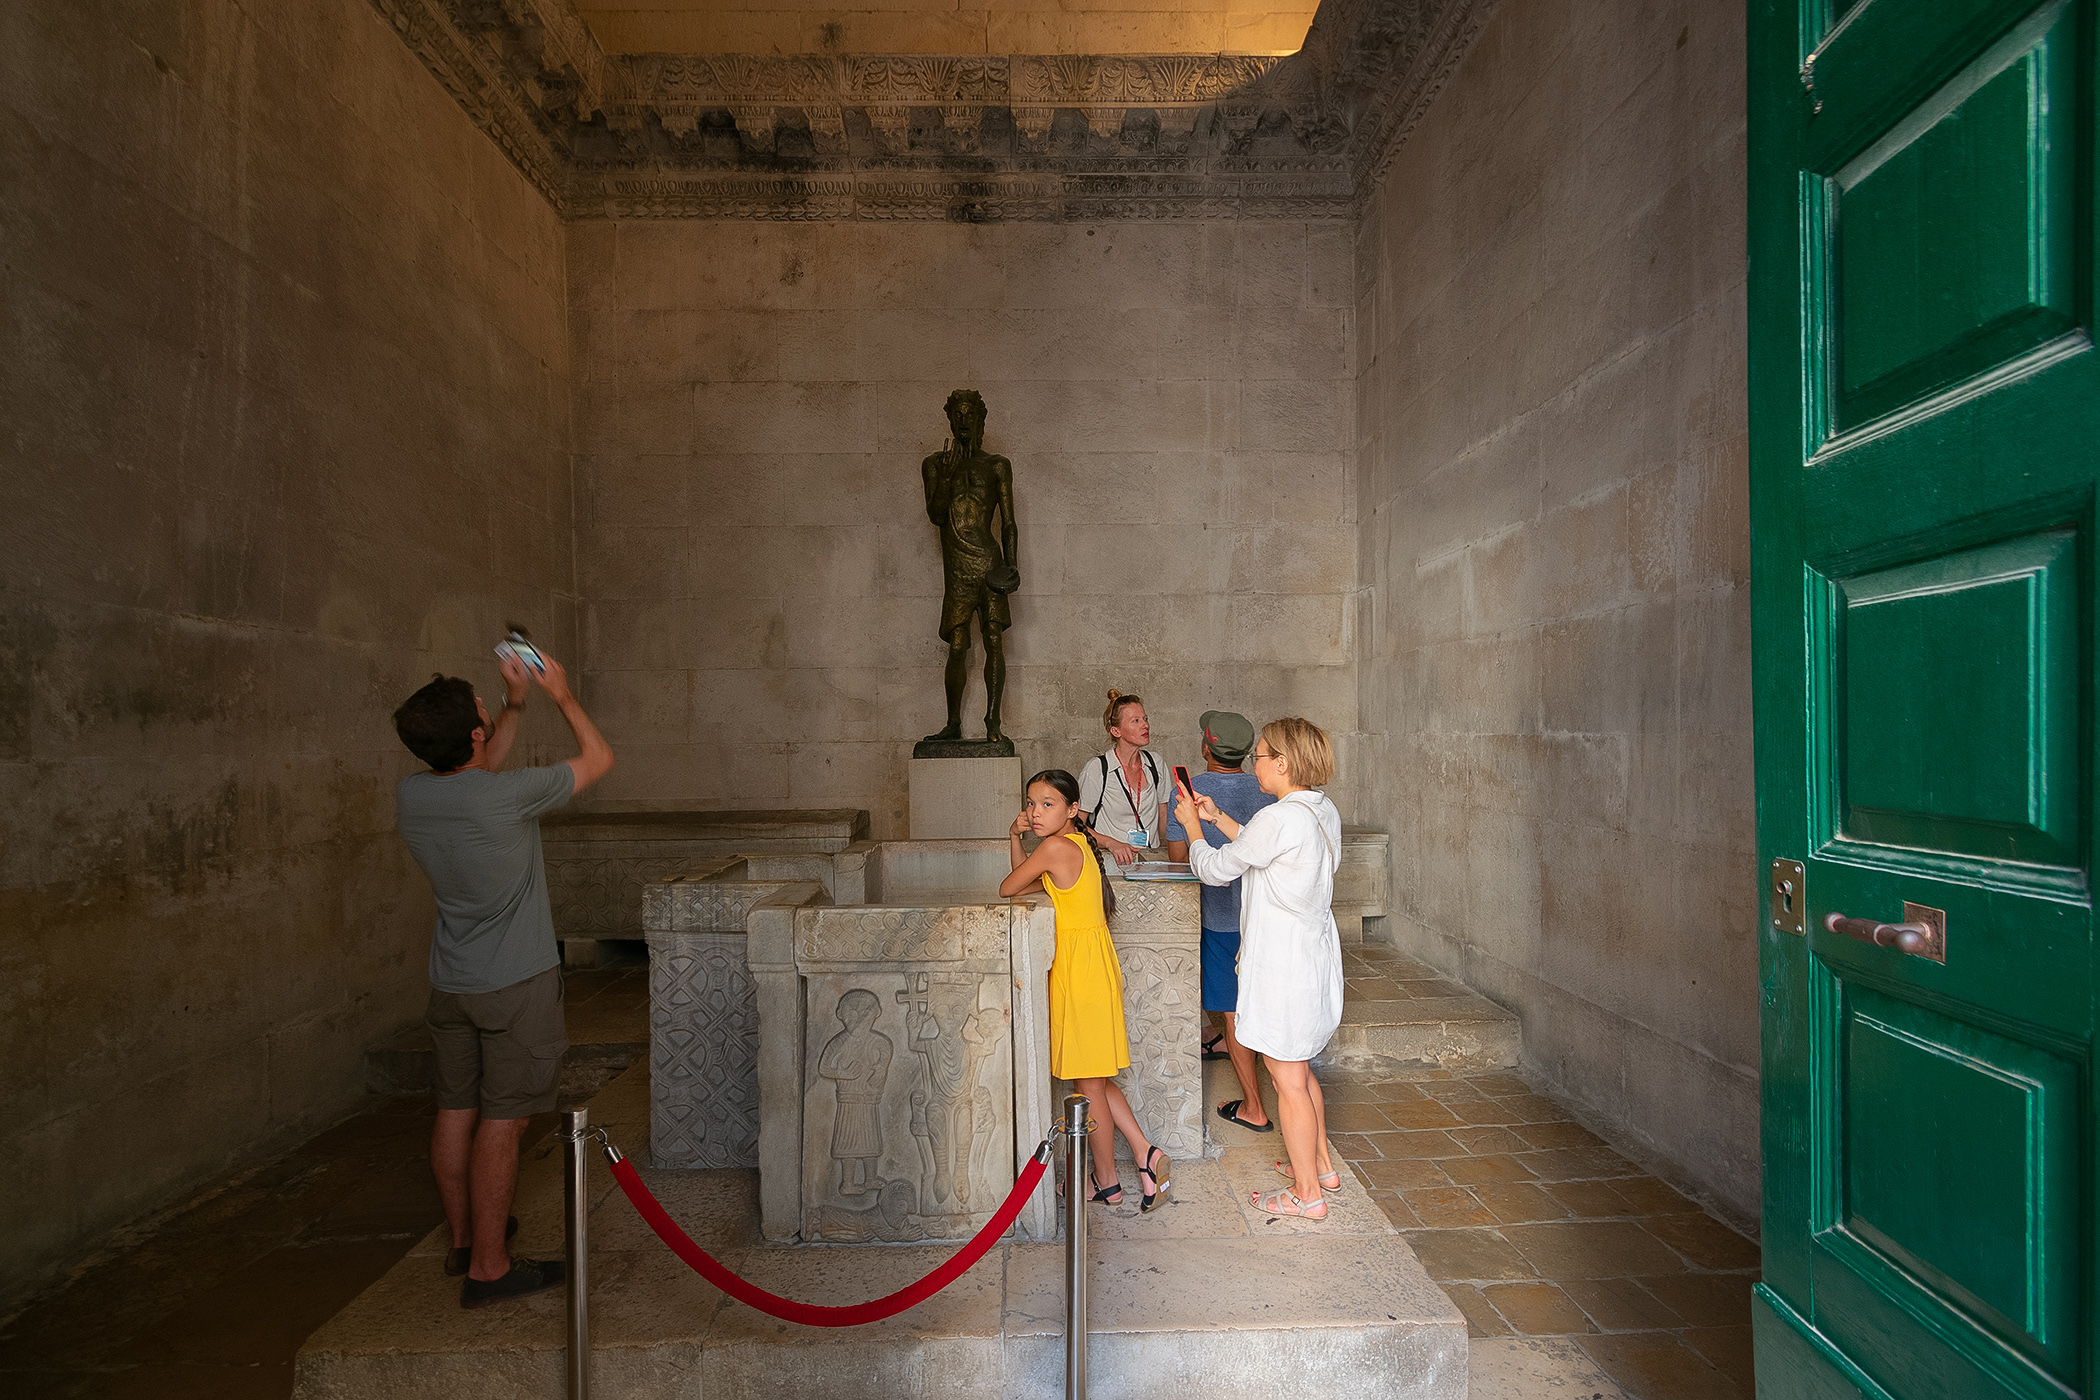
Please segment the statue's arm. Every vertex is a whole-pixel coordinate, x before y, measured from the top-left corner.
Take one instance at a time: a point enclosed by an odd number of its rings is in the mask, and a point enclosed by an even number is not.
[[[922,476],[926,508],[930,521],[938,526],[943,524],[948,505],[943,454],[927,457],[922,464]]]
[[[1010,460],[998,456],[995,460],[999,492],[999,501],[1002,520],[1002,541],[1006,562],[1018,569],[1018,529],[1015,515],[1013,481]]]

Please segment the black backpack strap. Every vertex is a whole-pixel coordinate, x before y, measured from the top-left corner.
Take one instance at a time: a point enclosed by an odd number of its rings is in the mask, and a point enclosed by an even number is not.
[[[1091,828],[1097,820],[1100,810],[1105,803],[1106,793],[1106,781],[1108,774],[1108,755],[1102,754],[1099,760],[1102,770],[1101,791],[1095,807],[1088,817],[1088,824]]]

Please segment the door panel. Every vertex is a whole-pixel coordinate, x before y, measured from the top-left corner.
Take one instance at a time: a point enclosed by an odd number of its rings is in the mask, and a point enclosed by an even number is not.
[[[1752,13],[1751,353],[1753,582],[1760,843],[1768,859],[1798,859],[1802,923],[1767,924],[1763,948],[1767,1314],[1809,1346],[1759,1343],[1759,1391],[1774,1396],[1882,1389],[1896,1400],[2093,1395],[2096,1189],[2092,912],[2096,690],[2095,503],[2100,485],[2100,373],[2092,348],[2095,0],[1761,1]]]
[[[2080,865],[2078,816],[2082,794],[2077,740],[2082,701],[2076,536],[2060,529],[1833,580],[1834,635],[1820,690],[1839,716],[1827,727],[1839,744],[1826,769],[1839,786],[1826,800],[1837,825],[1828,837],[1892,848],[1883,858],[1903,864],[1909,848],[2003,862],[2073,868]]]
[[[1850,427],[2006,361],[2051,339],[2072,326],[2075,240],[2075,26],[2070,5],[2057,3],[1997,43],[1826,182],[1835,340],[1834,428]]]

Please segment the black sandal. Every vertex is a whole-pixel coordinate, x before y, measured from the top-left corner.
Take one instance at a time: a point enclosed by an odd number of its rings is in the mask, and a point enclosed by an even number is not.
[[[1091,1167],[1088,1172],[1089,1183],[1095,1188],[1090,1200],[1094,1203],[1116,1205],[1121,1203],[1122,1189],[1119,1179],[1107,1187],[1101,1187]]]
[[[1225,1038],[1222,1031],[1201,1043],[1201,1058],[1205,1061],[1225,1060],[1231,1058],[1227,1051],[1218,1048]]]
[[[1147,1213],[1153,1210],[1161,1200],[1167,1198],[1171,1185],[1171,1162],[1157,1146],[1153,1146],[1148,1154],[1146,1165],[1139,1168],[1141,1178],[1150,1177],[1156,1190],[1142,1195],[1141,1211]]]
[[[1253,1131],[1265,1133],[1274,1131],[1275,1126],[1273,1121],[1258,1124],[1247,1121],[1238,1115],[1245,1101],[1243,1099],[1230,1101],[1219,1105],[1216,1110],[1217,1114],[1226,1121]]]

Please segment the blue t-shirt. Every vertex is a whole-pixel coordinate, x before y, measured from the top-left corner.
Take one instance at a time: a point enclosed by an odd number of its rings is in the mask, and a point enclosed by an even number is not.
[[[1209,796],[1222,812],[1242,824],[1277,799],[1261,791],[1257,778],[1248,772],[1193,772],[1190,779],[1197,793]],[[1238,932],[1240,928],[1240,882],[1236,880],[1224,887],[1204,885],[1201,891],[1201,927],[1217,932]],[[1163,835],[1165,842],[1190,840],[1170,807]],[[1214,845],[1226,845],[1224,835],[1213,823],[1203,822],[1201,837]]]

